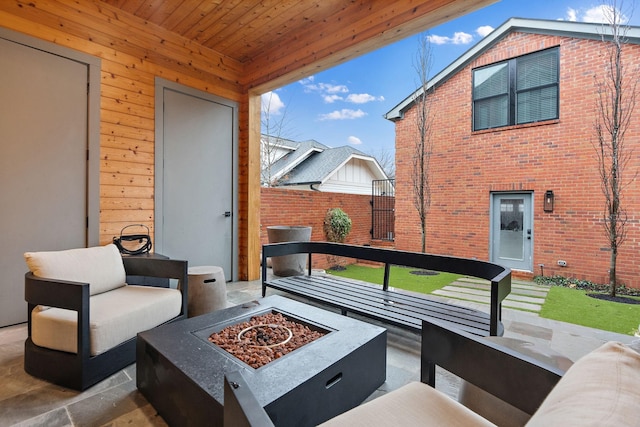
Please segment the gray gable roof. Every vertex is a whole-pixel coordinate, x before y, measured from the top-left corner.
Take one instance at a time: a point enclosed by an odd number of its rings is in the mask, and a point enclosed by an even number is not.
[[[366,154],[361,151],[349,146],[331,148],[314,140],[298,142],[266,135],[263,134],[261,140],[292,150],[272,164],[270,175],[281,185],[295,185],[318,184],[327,180],[332,174],[353,157],[358,157],[370,162],[374,165],[374,173],[382,179],[387,177],[375,158]]]
[[[509,34],[513,32],[520,32],[536,34],[545,34],[576,38],[585,38],[599,40],[610,38],[611,34],[611,29],[607,24],[534,19],[511,18],[481,40],[452,63],[446,67],[427,83],[426,90],[437,87],[445,82],[479,56],[492,47]],[[424,93],[422,86],[415,91],[383,116],[392,122],[403,118],[404,112],[412,107],[416,99]],[[640,27],[630,25],[625,35],[625,43],[640,44]]]
[[[264,141],[273,146],[277,146],[291,149],[292,150],[296,149],[300,143],[289,139],[274,136],[263,134],[261,134],[261,140]]]
[[[315,153],[323,152],[325,150],[330,148],[314,140],[309,140],[298,143],[294,150],[279,159],[271,165],[271,176],[278,179],[288,173],[297,166]]]
[[[368,158],[371,157],[349,146],[325,149],[324,151],[314,153],[305,161],[294,168],[283,178],[279,182],[280,185],[297,185],[315,183],[321,183],[331,176],[337,169],[355,155]]]

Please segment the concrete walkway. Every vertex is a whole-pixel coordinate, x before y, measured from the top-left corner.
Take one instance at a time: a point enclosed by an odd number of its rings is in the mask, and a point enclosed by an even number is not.
[[[539,313],[549,290],[549,286],[542,285],[538,285],[532,282],[519,280],[512,280],[512,289],[510,293],[503,302],[503,308],[514,309],[534,313]],[[434,292],[431,294],[453,300],[460,300],[469,301],[481,304],[490,305],[490,283],[486,280],[464,277]]]

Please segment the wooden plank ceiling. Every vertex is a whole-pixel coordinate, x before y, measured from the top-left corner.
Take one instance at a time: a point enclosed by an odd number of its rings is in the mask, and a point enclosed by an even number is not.
[[[245,70],[241,84],[251,87],[271,82],[269,86],[282,85],[309,74],[322,70],[469,12],[497,0],[260,0],[101,0],[119,9],[188,39],[244,64]]]

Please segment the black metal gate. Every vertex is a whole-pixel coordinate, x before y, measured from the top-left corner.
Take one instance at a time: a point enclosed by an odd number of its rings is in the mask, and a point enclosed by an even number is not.
[[[395,233],[394,229],[395,221],[395,179],[388,179],[384,180],[372,180],[372,198],[371,202],[372,208],[372,227],[371,231],[372,239],[393,241]]]

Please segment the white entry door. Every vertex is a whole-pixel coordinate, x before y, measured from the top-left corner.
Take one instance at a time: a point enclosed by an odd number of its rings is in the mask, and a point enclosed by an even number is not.
[[[195,90],[167,83],[159,88],[163,101],[161,122],[158,130],[156,172],[156,251],[175,259],[186,259],[190,266],[205,265],[215,265],[223,268],[226,280],[232,280],[236,278],[236,210],[234,197],[236,185],[235,174],[237,107],[232,103]]]
[[[533,271],[532,249],[533,245],[532,193],[494,193],[492,197],[492,208],[491,215],[492,219],[491,246],[492,262],[513,269],[527,271]]]
[[[88,239],[87,231],[88,117],[88,65],[0,37],[0,198],[1,202],[0,233],[2,240],[0,247],[0,327],[23,322],[27,320],[27,307],[24,297],[24,275],[27,269],[23,256],[24,251],[42,251],[86,247]]]

